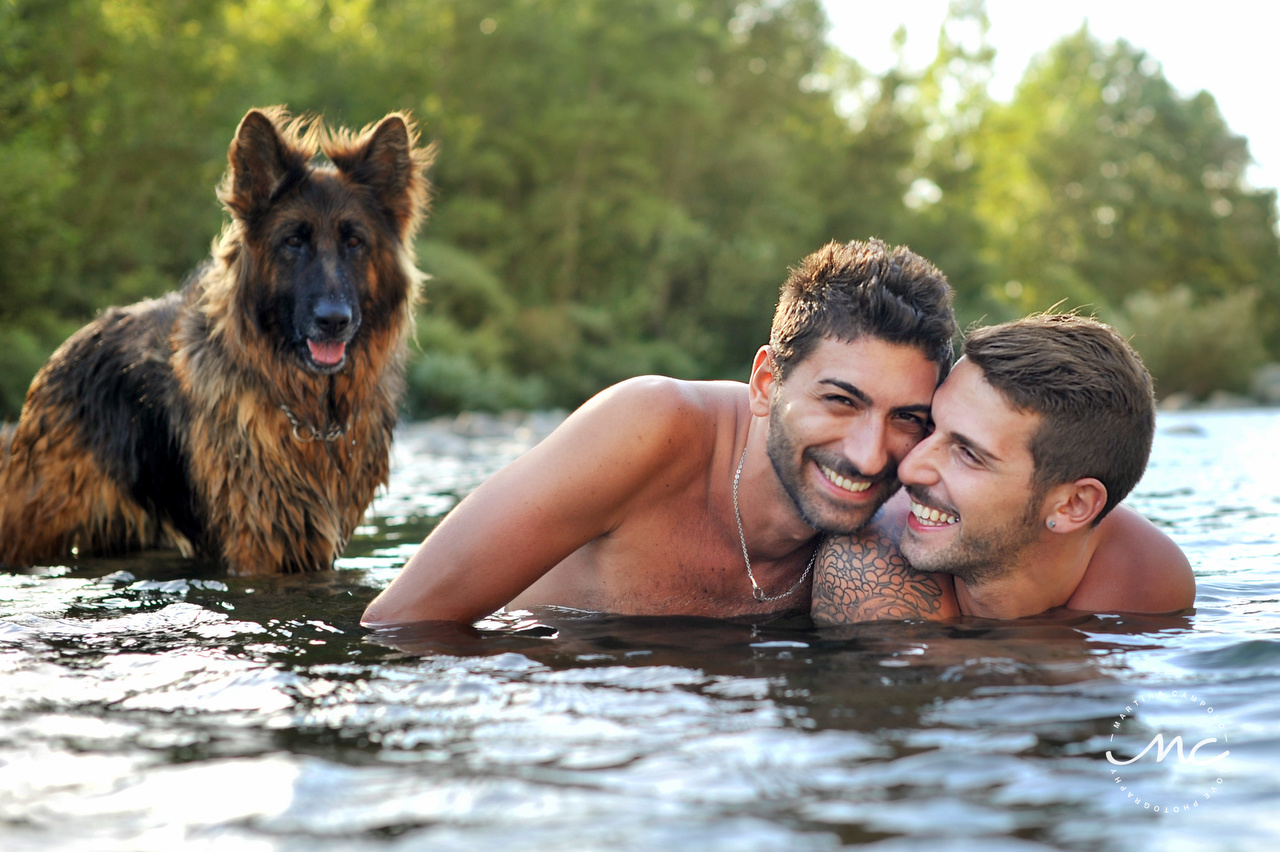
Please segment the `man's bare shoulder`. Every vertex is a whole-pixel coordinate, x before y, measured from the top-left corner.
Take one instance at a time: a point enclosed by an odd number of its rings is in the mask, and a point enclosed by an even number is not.
[[[1097,612],[1135,612],[1166,613],[1188,609],[1194,605],[1195,585],[1194,573],[1186,556],[1172,539],[1141,514],[1123,504],[1116,507],[1099,525],[1094,534],[1097,540],[1083,579],[1066,605],[1072,609]]]
[[[918,572],[909,565],[898,547],[908,505],[904,495],[900,494],[888,503],[867,526],[855,535],[828,537],[820,548],[812,592],[811,617],[818,625],[834,625],[873,621],[921,618],[937,620],[958,616],[959,611],[951,578],[945,575]]]
[[[622,381],[600,392],[583,406],[583,412],[598,408],[614,410],[627,409],[636,414],[644,414],[650,419],[667,418],[673,420],[673,426],[693,418],[688,428],[695,428],[721,415],[732,415],[746,400],[746,385],[740,382],[720,381],[691,381],[656,375],[644,375]]]
[[[603,429],[611,436],[634,441],[639,449],[660,458],[670,456],[689,460],[709,454],[720,437],[731,432],[735,421],[745,412],[746,386],[740,383],[687,381],[661,376],[640,376],[619,383],[603,391],[586,403],[575,415],[574,432]]]

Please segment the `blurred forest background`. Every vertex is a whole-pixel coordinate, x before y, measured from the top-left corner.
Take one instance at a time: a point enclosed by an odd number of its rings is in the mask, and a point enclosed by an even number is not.
[[[408,414],[575,405],[606,384],[640,373],[745,379],[788,267],[827,241],[872,237],[910,246],[942,267],[956,288],[960,323],[993,322],[1062,304],[1094,313],[1129,333],[1157,378],[1159,394],[1243,388],[1254,366],[1280,358],[1280,262],[1275,193],[1246,186],[1247,143],[1226,126],[1210,93],[1182,96],[1165,81],[1158,60],[1123,42],[1101,43],[1084,29],[1049,47],[1032,63],[1008,104],[987,95],[992,59],[982,2],[957,2],[940,34],[936,59],[928,69],[872,75],[826,43],[824,13],[811,0],[0,0],[0,418],[15,418],[33,372],[65,337],[103,308],[172,290],[206,256],[224,218],[213,194],[238,120],[251,107],[280,103],[336,124],[362,126],[393,110],[410,110],[438,149],[434,209],[417,246],[420,266],[432,276],[417,327]]]

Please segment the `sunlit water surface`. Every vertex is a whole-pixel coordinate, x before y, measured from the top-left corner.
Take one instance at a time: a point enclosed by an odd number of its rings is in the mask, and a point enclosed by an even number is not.
[[[498,437],[465,439],[419,425],[401,430],[392,484],[332,575],[248,581],[205,571],[165,554],[0,574],[0,849],[7,850],[613,850],[825,850],[864,843],[879,849],[1271,849],[1280,835],[1280,604],[1280,412],[1162,414],[1153,462],[1131,503],[1169,531],[1198,567],[1198,606],[1191,617],[1046,616],[1005,623],[968,619],[944,625],[892,624],[815,631],[803,616],[757,624],[562,613],[490,619],[478,635],[408,632],[376,637],[358,627],[359,615],[443,512],[532,439],[529,428]]]

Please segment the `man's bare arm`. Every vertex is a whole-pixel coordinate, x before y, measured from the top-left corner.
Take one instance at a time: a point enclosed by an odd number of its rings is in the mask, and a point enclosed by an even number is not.
[[[827,537],[820,549],[812,593],[811,617],[818,625],[835,625],[871,621],[919,618],[939,620],[960,615],[951,578],[944,575],[916,572],[906,561],[896,544],[902,525],[886,523],[885,516],[901,514],[901,500],[895,500],[886,507],[886,511],[855,537]]]
[[[506,604],[582,545],[616,528],[626,516],[634,496],[649,483],[666,481],[672,470],[696,456],[687,451],[709,432],[695,400],[675,380],[648,378],[630,380],[600,394],[568,418],[551,436],[480,485],[446,516],[391,583],[367,608],[361,622],[368,626],[434,620],[470,623]]]

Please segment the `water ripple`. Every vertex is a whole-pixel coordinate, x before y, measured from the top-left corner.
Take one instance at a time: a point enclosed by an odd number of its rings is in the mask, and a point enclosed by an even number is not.
[[[1170,849],[1269,849],[1280,827],[1271,804],[1280,797],[1280,623],[1275,618],[1280,597],[1280,461],[1258,450],[1280,439],[1280,413],[1162,415],[1149,473],[1129,500],[1177,539],[1196,567],[1200,589],[1194,614],[1171,617],[1053,614],[1010,622],[964,619],[946,624],[880,624],[816,630],[803,617],[751,622],[633,618],[567,611],[501,614],[470,633],[368,634],[358,616],[449,506],[528,444],[528,437],[417,425],[398,435],[394,475],[334,573],[307,577],[233,579],[164,554],[52,566],[0,577],[0,848],[124,852],[189,849],[259,852],[507,848],[597,850],[827,850],[867,844],[878,849],[1132,849],[1134,843]],[[1117,789],[1106,750],[1140,751],[1156,731],[1201,739],[1210,707],[1231,752],[1221,766],[1222,794],[1187,813],[1154,816]],[[1133,775],[1148,797],[1187,795],[1202,776],[1170,759]],[[1135,726],[1116,738],[1119,715],[1148,693],[1164,695],[1124,721]]]

